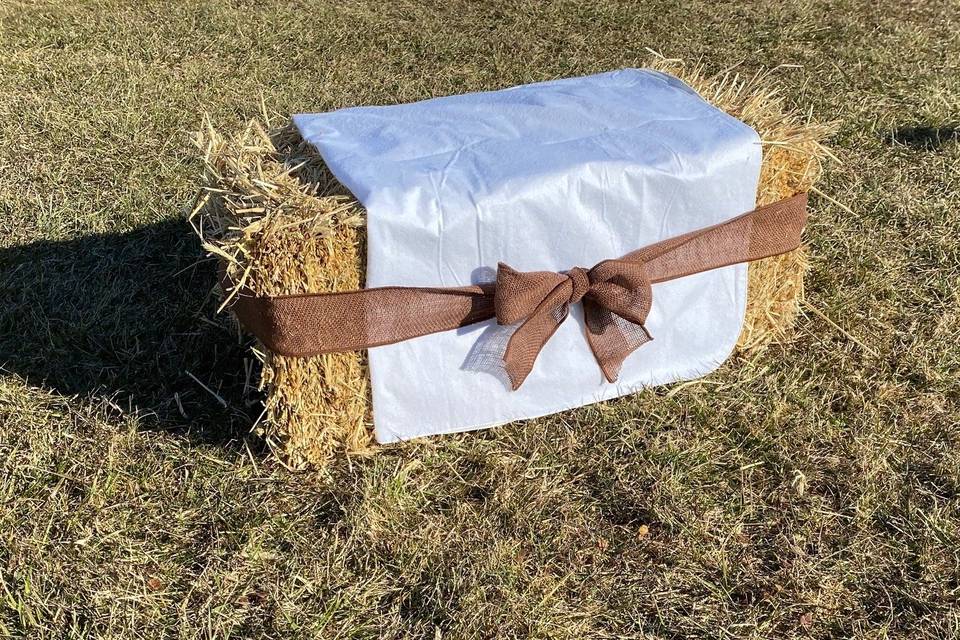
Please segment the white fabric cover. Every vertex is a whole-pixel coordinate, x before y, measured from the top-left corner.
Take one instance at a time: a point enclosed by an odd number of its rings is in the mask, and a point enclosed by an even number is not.
[[[498,260],[521,270],[564,270],[613,258],[650,243],[728,219],[753,208],[761,160],[759,138],[751,128],[708,104],[686,85],[671,76],[650,70],[627,69],[590,76],[539,83],[498,91],[439,98],[411,104],[352,108],[293,117],[302,135],[319,150],[337,177],[367,209],[367,286],[456,286],[491,280]],[[380,443],[491,426],[547,414],[627,394],[643,387],[699,377],[718,367],[733,350],[741,328],[746,300],[746,265],[737,265],[657,285],[647,326],[654,339],[627,358],[617,384],[606,383],[588,347],[579,305],[547,344],[520,390],[510,391],[495,361],[509,330],[493,321],[369,350],[376,437]]]

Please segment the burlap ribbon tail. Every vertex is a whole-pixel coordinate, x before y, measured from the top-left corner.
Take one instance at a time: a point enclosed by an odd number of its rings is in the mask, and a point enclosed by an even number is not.
[[[653,301],[652,285],[681,277],[738,263],[756,260],[797,249],[806,219],[807,194],[799,194],[706,228],[668,239],[588,268],[576,267],[564,272],[521,272],[499,263],[495,283],[449,288],[385,287],[351,291],[263,297],[239,290],[231,307],[244,328],[258,338],[271,351],[286,356],[300,357],[370,348],[461,327],[496,317],[499,324],[517,324],[502,359],[514,389],[519,387],[530,372],[541,349],[565,319],[572,304],[583,304],[588,343],[608,382],[615,381],[625,358],[651,338],[644,325]]]

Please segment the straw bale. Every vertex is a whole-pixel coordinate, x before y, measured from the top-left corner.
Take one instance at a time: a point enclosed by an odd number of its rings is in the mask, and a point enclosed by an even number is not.
[[[349,290],[363,286],[363,207],[332,177],[317,152],[302,140],[289,122],[269,130],[254,121],[235,135],[223,136],[207,121],[195,140],[204,157],[204,184],[190,220],[208,252],[222,262],[232,279],[263,295]],[[257,429],[289,465],[298,468],[323,465],[336,452],[369,453],[372,441],[369,387],[365,353],[347,353],[304,358],[280,357],[256,345],[255,352],[262,363],[261,386],[267,398]],[[818,124],[786,109],[767,73],[745,78],[733,73],[708,78],[700,68],[660,58],[651,65],[680,77],[713,104],[755,128],[763,143],[763,160],[756,203],[765,204],[811,189],[820,175],[822,160],[831,156],[821,143],[833,132],[830,125]],[[747,309],[738,349],[741,354],[754,354],[789,337],[803,296],[803,279],[808,266],[808,250],[804,246],[796,251],[750,264]],[[225,304],[234,292],[223,292]]]

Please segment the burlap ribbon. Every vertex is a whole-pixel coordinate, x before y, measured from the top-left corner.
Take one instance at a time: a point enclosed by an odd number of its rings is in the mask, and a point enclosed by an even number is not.
[[[797,249],[806,219],[806,194],[800,194],[706,228],[653,244],[616,259],[603,261],[589,269],[576,267],[564,272],[520,272],[500,263],[495,284],[451,288],[385,287],[343,292],[261,297],[239,291],[232,308],[243,326],[271,350],[284,356],[306,356],[370,348],[461,327],[496,317],[499,324],[519,324],[509,340],[503,360],[514,389],[518,388],[529,374],[541,349],[566,318],[572,305],[580,302],[584,306],[587,341],[608,382],[615,381],[625,358],[651,338],[644,325],[653,301],[651,285],[733,264],[760,259]]]

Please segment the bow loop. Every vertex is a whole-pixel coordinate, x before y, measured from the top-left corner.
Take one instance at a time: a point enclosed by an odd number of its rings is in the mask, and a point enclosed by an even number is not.
[[[648,281],[640,282],[636,288],[629,288],[613,282],[608,281],[594,284],[590,291],[590,299],[603,308],[622,317],[635,324],[644,324],[652,304],[652,288]]]
[[[537,308],[557,287],[569,281],[563,274],[548,271],[526,272],[518,271],[503,263],[498,263],[494,304],[496,317],[499,324],[508,325],[527,319],[535,312]]]
[[[590,278],[592,283],[612,282],[628,289],[634,289],[643,288],[649,281],[647,271],[643,262],[619,259],[604,260],[593,267],[590,271]]]

